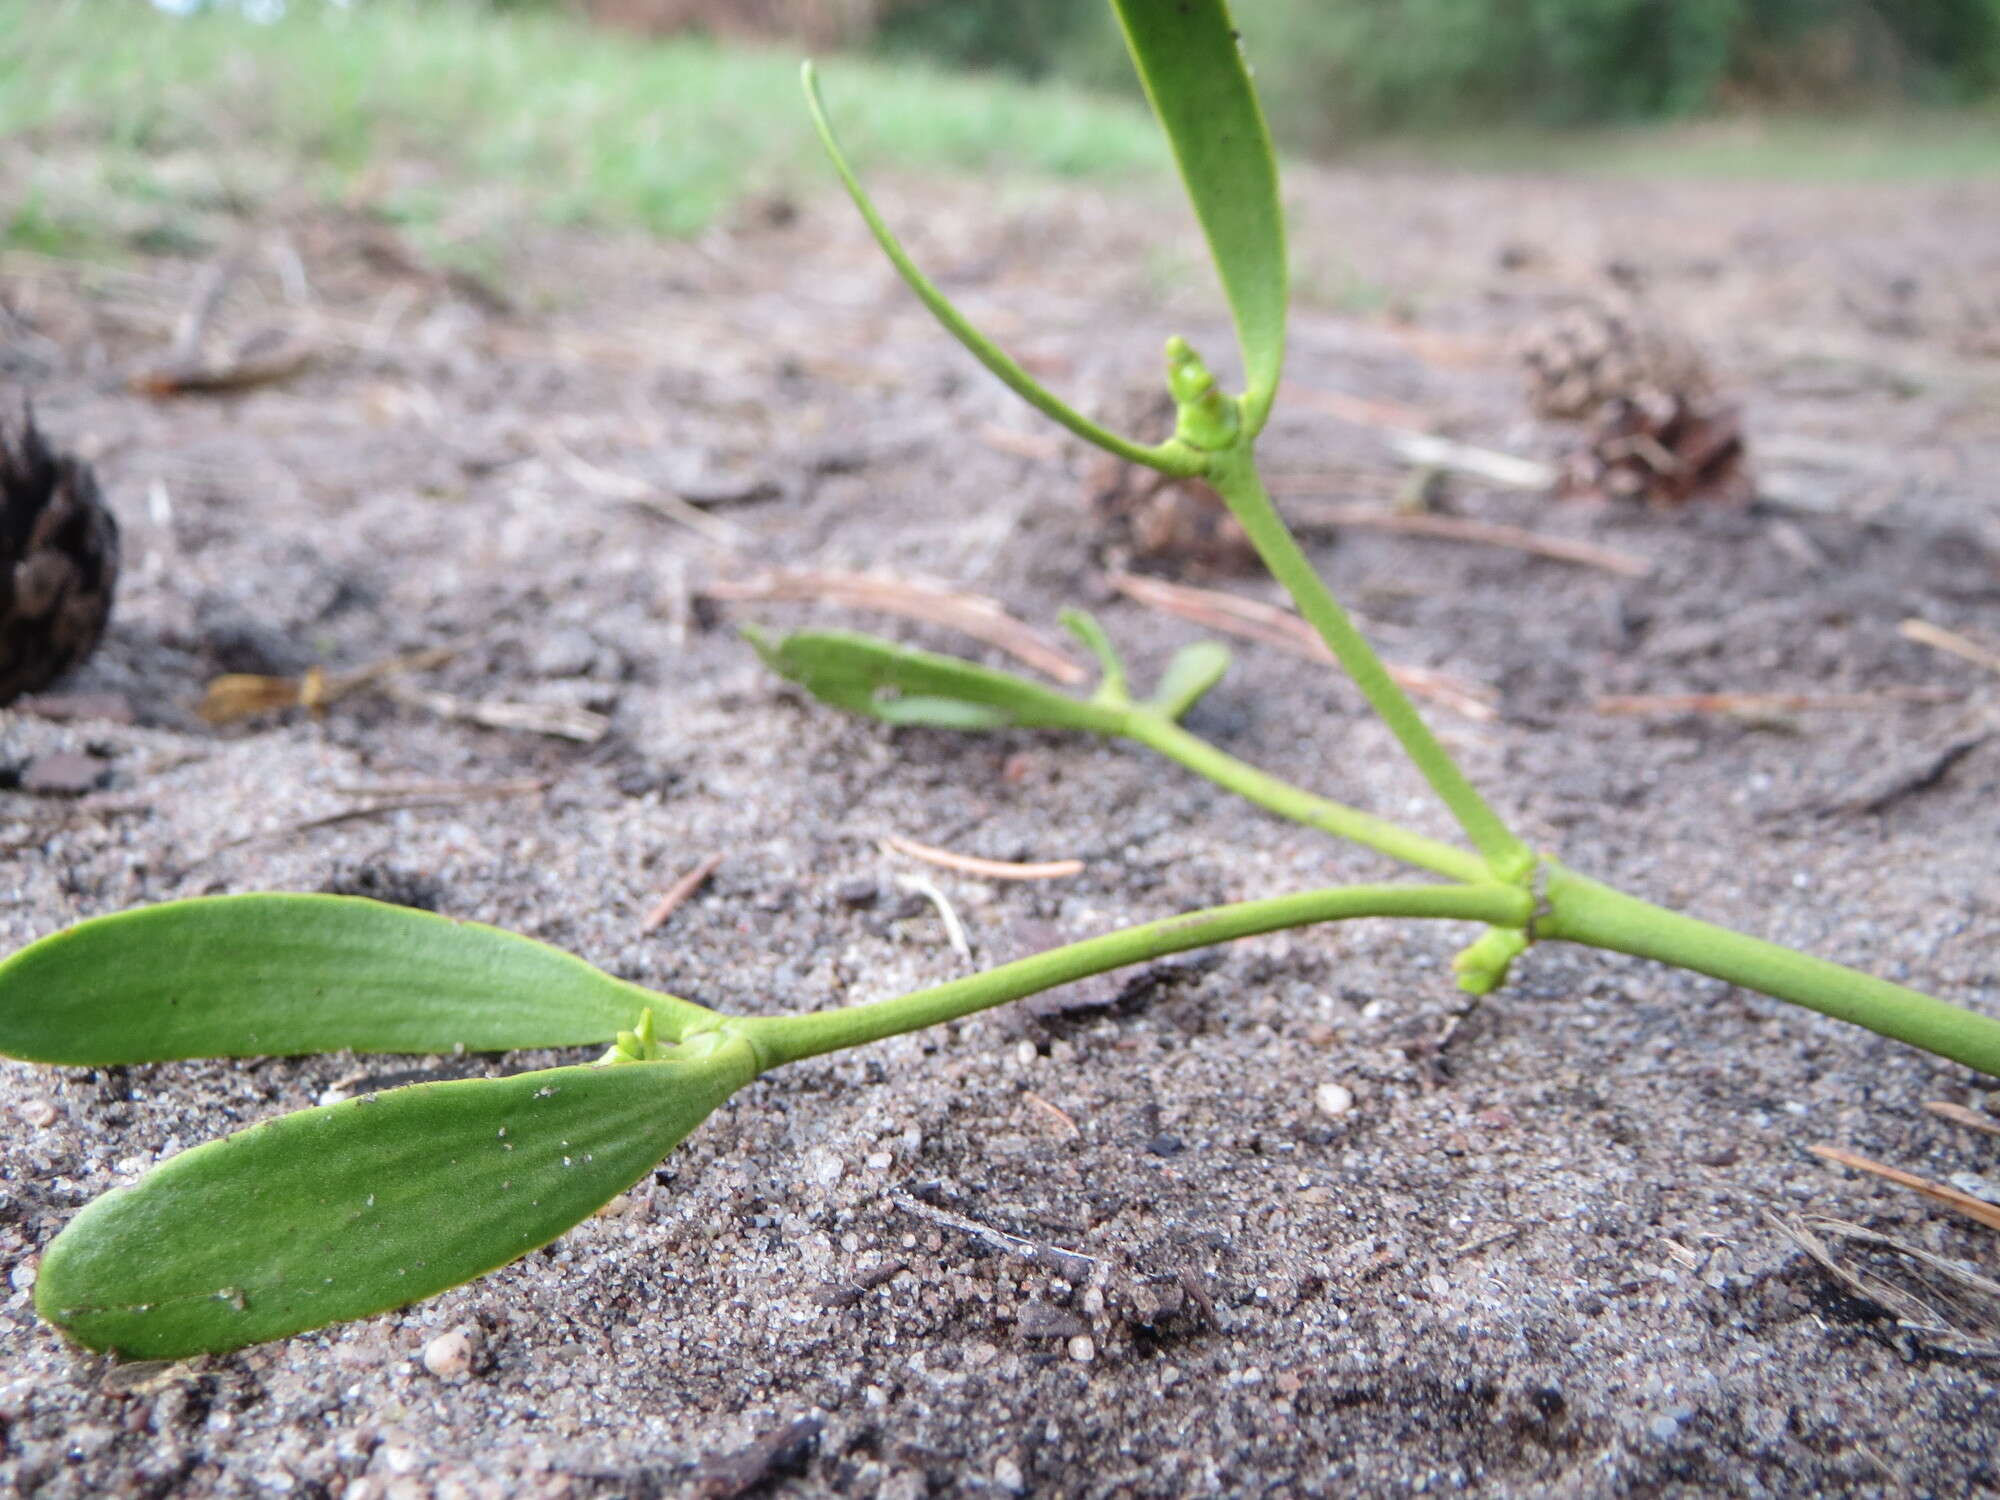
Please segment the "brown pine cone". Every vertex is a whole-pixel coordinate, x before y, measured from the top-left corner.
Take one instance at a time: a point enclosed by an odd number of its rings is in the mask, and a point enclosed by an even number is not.
[[[83,661],[97,645],[110,613],[120,560],[117,521],[103,503],[91,468],[79,461],[53,452],[25,410],[17,426],[0,419],[0,705],[40,688]]]
[[[1256,568],[1256,554],[1243,530],[1216,492],[1199,478],[1173,478],[1102,452],[1090,458],[1084,476],[1085,497],[1097,519],[1106,559],[1120,567],[1135,559],[1195,574],[1242,574]],[[1162,388],[1130,390],[1108,420],[1114,430],[1134,435],[1171,431],[1177,414],[1173,400]]]
[[[1530,406],[1538,416],[1556,419],[1588,419],[1609,403],[1619,401],[1645,403],[1674,398],[1698,403],[1712,395],[1712,379],[1700,351],[1640,306],[1580,302],[1529,328],[1517,342],[1517,353],[1527,380]]]

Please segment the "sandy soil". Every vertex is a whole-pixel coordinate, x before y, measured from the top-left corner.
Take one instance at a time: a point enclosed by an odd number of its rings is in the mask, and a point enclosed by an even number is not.
[[[36,1255],[78,1206],[165,1155],[349,1081],[466,1063],[349,1057],[79,1071],[0,1064],[0,1492],[36,1495],[532,1496],[786,1494],[1963,1494],[1997,1489],[1996,1306],[1951,1305],[1957,1335],[1913,1330],[1820,1270],[1781,1225],[1823,1215],[1992,1271],[1991,1233],[1806,1153],[1830,1142],[1942,1179],[1990,1169],[1994,1143],[1919,1108],[1935,1098],[1992,1108],[1989,1079],[1715,982],[1580,950],[1537,951],[1506,992],[1474,1008],[1447,981],[1458,931],[1377,922],[1258,940],[1079,997],[788,1069],[747,1089],[618,1207],[521,1263],[416,1308],[203,1363],[134,1374],[67,1348],[30,1310]],[[391,252],[365,220],[279,208],[231,229],[245,256],[208,327],[215,347],[276,327],[319,351],[297,378],[240,396],[147,401],[122,383],[167,346],[215,259],[148,259],[111,272],[15,256],[0,260],[0,368],[61,440],[93,456],[125,522],[128,576],[108,643],[64,691],[114,695],[132,721],[0,711],[0,766],[70,750],[100,758],[104,786],[78,801],[0,791],[0,944],[144,901],[256,888],[357,891],[519,928],[627,976],[728,1009],[816,1007],[948,977],[960,964],[876,840],[891,831],[993,858],[1084,858],[1076,879],[1007,887],[932,871],[987,960],[1215,901],[1381,874],[1379,861],[1261,815],[1137,751],[1048,736],[890,733],[809,704],[761,671],[729,622],[842,622],[966,651],[962,636],[819,607],[706,602],[704,585],[778,564],[927,576],[993,597],[1036,626],[1090,602],[1147,674],[1194,629],[1109,595],[1075,452],[943,342],[830,200],[674,247],[588,235],[524,237],[502,306]],[[1268,468],[1385,507],[1409,477],[1380,431],[1338,417],[1326,393],[1402,403],[1463,441],[1546,458],[1563,438],[1530,422],[1504,344],[1510,330],[1619,271],[1707,348],[1738,388],[1768,500],[1747,510],[1626,511],[1448,480],[1447,505],[1649,557],[1644,580],[1456,543],[1355,531],[1314,537],[1322,567],[1392,659],[1447,670],[1499,694],[1493,721],[1436,711],[1438,730],[1507,815],[1573,864],[1637,891],[1991,1009],[2000,1007],[1999,679],[1896,634],[1907,616],[2000,639],[1999,188],[1675,186],[1353,173],[1295,179],[1302,312]],[[1186,235],[1148,242],[1129,198],[901,183],[889,207],[954,294],[1059,387],[1105,409],[1151,378],[1165,332],[1225,345]],[[1247,645],[1192,727],[1281,774],[1446,832],[1346,685],[1269,647]],[[460,647],[425,690],[610,716],[597,743],[485,728],[364,692],[330,710],[209,730],[191,708],[214,673],[346,669],[439,643]],[[1608,716],[1601,695],[1722,691],[1885,694],[1915,686],[1944,693],[1835,711]],[[484,788],[528,777],[543,791],[382,809],[384,787]],[[654,934],[642,919],[675,876],[719,852],[715,879]],[[1821,1231],[1842,1263],[1912,1285],[1912,1260]],[[665,488],[719,501],[703,535],[632,499]],[[425,1346],[463,1328],[469,1368],[432,1374]]]

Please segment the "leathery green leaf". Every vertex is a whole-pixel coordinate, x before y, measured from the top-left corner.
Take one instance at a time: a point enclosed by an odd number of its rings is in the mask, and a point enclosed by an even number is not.
[[[1276,172],[1268,131],[1225,0],[1113,0],[1128,46],[1152,106],[1168,136],[1230,304],[1245,365],[1245,416],[1252,434],[1261,429],[1277,388],[1283,359],[1289,274]]]
[[[878,638],[843,632],[796,633],[773,643],[752,629],[744,633],[772,669],[833,706],[891,723],[959,729],[1018,727],[1069,728],[1109,734],[1118,729],[1117,708],[1076,699],[1026,679],[947,656],[906,648]]]
[[[636,1181],[758,1070],[749,1042],[712,1033],[681,1046],[690,1056],[598,1067],[567,1067],[502,1078],[421,1084],[283,1116],[171,1157],[131,1186],[108,1193],[85,1208],[47,1249],[35,1285],[37,1311],[82,1344],[129,1358],[170,1359],[226,1350],[405,1305],[500,1267],[557,1237]]]
[[[651,1006],[661,1035],[676,1040],[691,1025],[713,1021],[707,1009],[621,981],[560,950],[493,927],[360,898],[258,893],[172,902],[89,920],[27,946],[0,964],[0,1054],[47,1063],[101,1065],[198,1057],[282,1055],[349,1049],[361,1052],[426,1052],[608,1043]]]

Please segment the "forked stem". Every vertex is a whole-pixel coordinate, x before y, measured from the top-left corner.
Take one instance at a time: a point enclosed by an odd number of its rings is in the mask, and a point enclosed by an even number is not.
[[[1571,871],[1552,858],[1543,857],[1540,897],[1528,922],[1495,922],[1497,928],[1523,928],[1529,941],[1559,940],[1652,959],[1720,979],[1843,1020],[2000,1078],[2000,1021],[1910,988],[1656,905]],[[1482,877],[1479,857],[1313,794],[1234,758],[1160,716],[1134,712],[1124,734],[1228,790],[1288,819],[1356,842],[1439,874],[1475,882]]]
[[[1256,469],[1249,441],[1213,454],[1204,476],[1229,506],[1269,570],[1291,596],[1304,618],[1315,628],[1482,855],[1490,875],[1510,882],[1527,880],[1536,864],[1533,851],[1509,830],[1457,766],[1342,607],[1326,587],[1276,511]]]
[[[1532,916],[1532,896],[1517,886],[1497,884],[1461,886],[1369,885],[1339,887],[1206,909],[1063,946],[977,974],[898,997],[799,1016],[731,1018],[727,1028],[749,1038],[765,1068],[863,1044],[953,1020],[1107,970],[1244,937],[1320,922],[1375,916],[1444,919],[1519,927]]]
[[[1226,753],[1158,713],[1135,709],[1128,715],[1123,730],[1125,737],[1152,749],[1223,788],[1285,818],[1359,844],[1413,866],[1460,882],[1481,883],[1491,878],[1485,862],[1478,854],[1416,833],[1384,819],[1306,791]]]

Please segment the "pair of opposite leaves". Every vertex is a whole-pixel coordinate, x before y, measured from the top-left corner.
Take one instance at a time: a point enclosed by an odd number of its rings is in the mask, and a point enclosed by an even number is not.
[[[37,1310],[87,1345],[155,1359],[226,1349],[408,1303],[504,1264],[567,1229],[641,1176],[761,1067],[753,1045],[706,1008],[618,981],[573,957],[511,933],[350,898],[272,894],[173,903],[85,923],[0,963],[0,1052],[29,1060],[84,1064],[327,1051],[425,1052],[607,1043],[651,1010],[665,1045],[646,1060],[415,1086],[297,1112],[183,1153],[87,1207],[44,1254],[36,1287]],[[1268,136],[1222,0],[1113,0],[1143,84],[1169,138],[1223,281],[1245,360],[1244,427],[1260,428],[1279,381],[1287,295],[1283,234]],[[981,669],[850,637],[820,636],[760,647],[775,666],[832,702],[891,721],[983,728],[1008,723],[1110,730],[1109,710]],[[1124,456],[1159,464],[1172,445],[1146,451],[1096,427],[1053,398],[964,320],[908,261],[868,204],[832,137],[808,75],[809,101],[838,170],[906,280],[972,352],[1049,416]],[[1206,646],[1179,657],[1149,708],[1176,717],[1219,673],[1227,657]]]
[[[565,952],[500,929],[350,897],[276,894],[201,898],[95,919],[36,943],[0,964],[0,1054],[46,1063],[99,1066],[184,1059],[349,1051],[423,1053],[624,1043],[640,1060],[417,1085],[288,1114],[180,1154],[85,1208],[44,1254],[35,1291],[38,1311],[86,1345],[145,1359],[223,1350],[404,1305],[474,1278],[552,1240],[637,1180],[763,1066],[754,1042],[707,1008],[616,979]],[[1123,678],[1093,621],[1072,616],[1070,626],[1106,659],[1108,695],[1079,700],[1002,672],[860,636],[829,633],[753,641],[772,667],[830,703],[888,721],[960,728],[1065,727],[1111,733],[1122,710]],[[1179,653],[1144,710],[1177,719],[1224,671],[1227,651],[1203,642]],[[648,1016],[659,1043],[630,1047],[640,1017]]]

